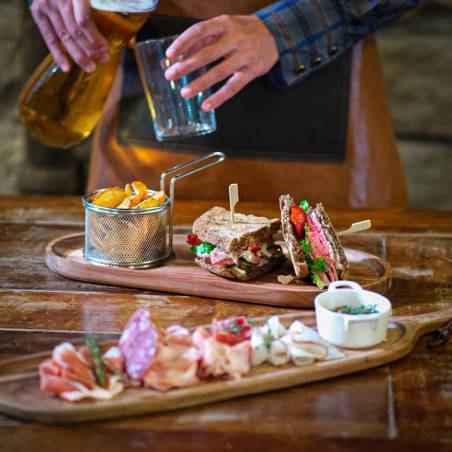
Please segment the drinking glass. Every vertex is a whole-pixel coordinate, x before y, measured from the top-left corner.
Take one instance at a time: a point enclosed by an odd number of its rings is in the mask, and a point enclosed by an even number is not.
[[[140,76],[153,122],[154,131],[158,141],[169,140],[207,134],[216,131],[216,120],[214,111],[207,112],[201,111],[201,104],[210,94],[210,90],[199,93],[191,99],[184,99],[180,93],[181,89],[193,80],[206,72],[206,67],[197,70],[177,80],[169,81],[164,76],[165,70],[171,65],[171,61],[165,56],[165,52],[178,35],[137,42],[134,49]]]

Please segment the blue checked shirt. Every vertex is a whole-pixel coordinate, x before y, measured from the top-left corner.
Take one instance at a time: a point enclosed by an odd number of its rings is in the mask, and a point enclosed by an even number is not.
[[[272,70],[269,75],[275,84],[281,86],[293,85],[327,64],[368,34],[375,31],[381,26],[397,19],[406,12],[411,10],[418,6],[421,0],[281,0],[255,13],[266,25],[275,38],[280,58],[278,63]],[[27,0],[30,6],[33,0]]]
[[[282,86],[295,84],[317,70],[327,64],[368,34],[375,31],[382,26],[397,19],[406,12],[413,9],[419,5],[420,0],[283,0],[272,4],[255,13],[266,25],[275,38],[280,59],[270,73],[270,77],[275,84]]]

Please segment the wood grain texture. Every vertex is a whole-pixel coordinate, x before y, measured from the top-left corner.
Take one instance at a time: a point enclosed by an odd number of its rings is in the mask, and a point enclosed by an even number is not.
[[[348,227],[354,222],[370,218],[373,224],[372,231],[433,232],[443,232],[450,233],[452,221],[452,210],[430,209],[328,209],[328,214],[334,226],[340,229]],[[24,223],[46,225],[64,225],[79,226],[82,230],[84,222],[84,212],[81,202],[81,197],[73,196],[0,196],[0,221],[9,224]],[[175,199],[175,224],[191,225],[196,218],[215,205],[228,208],[227,202],[219,200]],[[237,211],[272,218],[279,215],[279,209],[276,199],[274,203],[264,202],[248,202],[243,198],[237,206]]]
[[[230,301],[163,294],[141,294],[88,292],[81,294],[76,292],[32,291],[21,292],[17,291],[2,291],[1,299],[0,331],[9,328],[12,332],[21,330],[25,333],[53,331],[68,332],[98,332],[119,333],[132,313],[139,308],[149,309],[157,323],[163,327],[181,322],[188,327],[209,323],[214,318],[218,319],[240,315],[262,316],[292,312],[296,312],[307,317],[312,316],[312,311],[305,311],[261,305],[252,305]],[[14,353],[16,346],[3,339],[0,343],[0,351]]]
[[[316,296],[323,291],[312,284],[306,283],[284,285],[278,282],[277,275],[293,274],[293,270],[288,262],[281,268],[248,282],[241,282],[216,276],[195,264],[184,235],[174,235],[173,250],[176,258],[158,267],[140,270],[92,264],[82,259],[84,234],[76,234],[62,237],[49,243],[46,249],[46,262],[50,269],[63,276],[82,281],[168,292],[245,302],[295,308],[312,308]],[[363,287],[383,294],[389,289],[391,282],[391,272],[389,264],[376,256],[358,250],[346,249],[350,267],[348,279],[358,282]]]
[[[278,367],[263,365],[253,368],[249,374],[238,380],[223,381],[216,379],[208,382],[204,382],[192,387],[161,392],[139,388],[131,388],[126,390],[117,397],[110,401],[77,403],[73,404],[67,403],[40,391],[36,366],[51,354],[30,356],[3,362],[0,368],[0,412],[22,419],[54,424],[63,424],[131,416],[141,414],[175,410],[233,398],[275,390],[315,381],[323,380],[381,365],[398,359],[409,353],[420,336],[437,328],[452,318],[452,308],[447,310],[415,317],[408,317],[397,319],[390,324],[387,341],[375,347],[360,351],[342,349],[346,357],[336,360],[326,361],[303,367],[288,365]],[[295,313],[280,318],[287,325],[299,318]]]
[[[452,372],[452,341],[432,350],[426,348],[431,337],[423,336],[409,355],[394,363],[338,378],[256,395],[165,413],[65,427],[41,426],[0,414],[1,451],[31,450],[39,448],[49,451],[122,451],[137,448],[174,451],[227,450],[334,450],[400,451],[449,450],[452,439],[452,390],[450,383]],[[77,282],[60,277],[46,268],[44,252],[46,243],[62,235],[83,230],[83,212],[79,197],[0,197],[0,360],[21,357],[25,354],[46,351],[63,340],[80,341],[86,332],[103,332],[116,335],[127,318],[138,306],[148,308],[163,326],[178,323],[191,326],[234,315],[256,316],[290,312],[290,309],[189,296],[182,296]],[[452,210],[385,210],[330,211],[333,223],[340,229],[365,218],[371,218],[375,228],[368,232],[343,238],[346,246],[375,254],[390,263],[393,271],[392,286],[386,295],[392,302],[395,315],[402,316],[423,314],[452,307],[452,276],[450,272],[452,231]],[[176,220],[180,231],[186,231],[191,221],[214,204],[206,201],[176,201]],[[238,211],[270,216],[277,214],[277,205],[240,202]],[[297,311],[308,318],[311,311]]]

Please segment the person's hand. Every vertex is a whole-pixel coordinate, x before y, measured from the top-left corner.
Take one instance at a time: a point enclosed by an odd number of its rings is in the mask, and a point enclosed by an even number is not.
[[[108,44],[106,40],[100,33],[90,15],[90,0],[34,0],[31,7],[31,12],[45,42],[59,67],[66,72],[71,68],[71,59],[85,71],[90,72],[95,70],[97,62],[105,63],[109,61]],[[67,55],[63,49],[67,49]]]
[[[272,35],[262,21],[255,16],[228,16],[224,15],[195,24],[180,35],[168,49],[165,55],[172,61],[176,61],[165,73],[165,77],[169,80],[175,80],[197,69],[222,58],[220,62],[181,90],[181,95],[185,98],[190,98],[223,80],[227,79],[224,85],[202,103],[201,107],[205,111],[213,110],[221,105],[233,96],[255,78],[266,73],[272,68],[279,58],[275,41]]]

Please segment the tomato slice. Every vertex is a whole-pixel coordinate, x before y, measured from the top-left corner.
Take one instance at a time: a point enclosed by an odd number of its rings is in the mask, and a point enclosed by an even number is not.
[[[232,346],[250,338],[252,331],[252,326],[247,321],[245,317],[241,316],[241,317],[219,321],[214,321],[212,324],[212,333],[216,340],[219,342]]]
[[[307,221],[306,218],[306,214],[304,210],[300,207],[298,206],[294,206],[291,208],[291,212],[290,219],[292,224],[296,232],[297,237],[298,239],[302,239],[304,235],[304,227]]]
[[[189,245],[193,246],[197,246],[201,244],[201,241],[196,234],[192,233],[189,233],[186,240]]]

